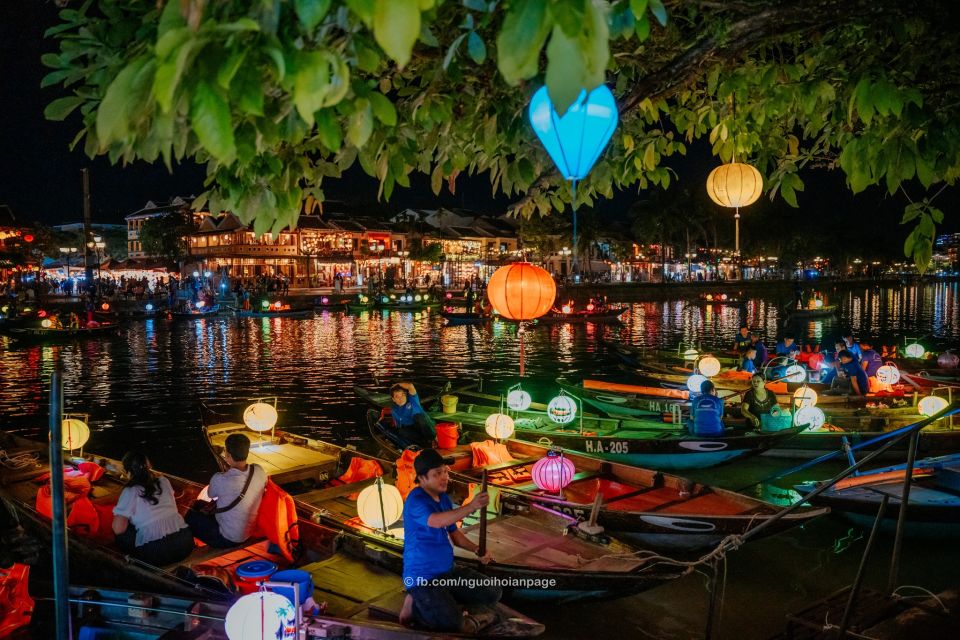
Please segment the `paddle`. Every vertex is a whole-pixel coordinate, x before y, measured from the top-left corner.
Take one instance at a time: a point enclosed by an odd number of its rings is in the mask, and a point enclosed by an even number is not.
[[[487,539],[486,541],[488,512],[488,507],[486,506],[481,510],[480,517],[480,524],[478,547],[477,555],[481,558],[486,555]],[[483,493],[487,491],[488,485],[488,479],[487,470],[483,469],[482,480],[480,492]]]

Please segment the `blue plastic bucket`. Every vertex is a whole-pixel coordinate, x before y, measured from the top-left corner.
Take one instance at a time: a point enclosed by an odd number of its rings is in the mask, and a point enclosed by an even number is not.
[[[297,584],[299,587],[299,604],[302,605],[307,599],[313,595],[313,584],[312,577],[308,572],[299,570],[284,570],[273,574],[270,581],[277,582],[285,582]],[[294,598],[294,591],[292,587],[272,587],[271,590],[285,597],[293,603]]]
[[[278,566],[274,563],[264,560],[258,560],[245,563],[238,566],[236,570],[237,586],[240,592],[245,594],[252,593],[257,590],[257,582],[269,579],[273,575],[277,572]]]

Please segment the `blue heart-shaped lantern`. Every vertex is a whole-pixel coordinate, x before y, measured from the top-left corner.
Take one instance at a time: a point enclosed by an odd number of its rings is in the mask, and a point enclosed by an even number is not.
[[[618,122],[618,113],[614,96],[606,85],[600,85],[588,94],[584,89],[561,118],[552,105],[546,86],[540,88],[534,95],[530,103],[528,112],[533,129],[562,174],[567,180],[580,180],[586,176],[610,140]]]

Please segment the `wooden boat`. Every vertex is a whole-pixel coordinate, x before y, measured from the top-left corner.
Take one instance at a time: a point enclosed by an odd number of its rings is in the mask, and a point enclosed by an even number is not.
[[[611,340],[602,340],[603,344],[612,351],[626,363],[635,366],[641,363],[650,362],[673,362],[690,364],[691,360],[687,359],[682,351],[674,351],[654,349],[647,349]],[[724,366],[737,366],[740,360],[739,356],[724,352],[697,350],[698,355],[710,355],[716,358]]]
[[[236,309],[235,313],[237,317],[265,318],[283,318],[302,319],[314,317],[314,311],[311,307],[310,309],[293,309],[271,310],[252,310]]]
[[[948,537],[954,540],[960,531],[960,453],[944,456],[917,460],[914,465],[906,517],[908,534],[918,537]],[[889,499],[882,526],[887,530],[894,530],[900,510],[902,493],[906,476],[906,463],[872,470],[844,479],[811,500],[813,504],[827,506],[863,526],[870,527],[876,517],[882,498],[886,495]],[[818,483],[804,483],[795,487],[802,494],[808,494]]]
[[[233,593],[212,587],[214,583],[196,575],[232,576],[239,565],[254,559],[268,560],[283,568],[296,568],[311,574],[315,586],[314,600],[328,603],[324,616],[307,616],[306,624],[317,618],[319,629],[349,628],[349,637],[376,640],[387,638],[448,638],[449,634],[413,631],[399,625],[398,616],[405,595],[400,578],[377,563],[391,551],[357,537],[303,517],[298,524],[301,545],[299,557],[292,563],[272,552],[266,540],[252,540],[231,549],[198,548],[180,565],[193,568],[187,572],[176,565],[156,567],[125,556],[112,542],[112,537],[87,537],[75,531],[68,538],[71,569],[83,575],[96,576],[111,586],[125,584],[134,588],[190,598],[200,597],[216,600],[232,599]],[[0,433],[0,446],[10,457],[22,454],[35,456],[37,463],[15,468],[0,465],[0,497],[26,530],[49,544],[51,533],[50,521],[36,510],[37,479],[49,469],[46,463],[46,443],[37,443],[6,433]],[[92,485],[91,500],[103,519],[101,529],[112,521],[112,507],[124,485],[121,462],[89,453],[82,458],[69,458],[69,463],[95,462],[105,469],[105,475]],[[494,637],[517,637],[537,635],[545,629],[542,625],[501,604],[497,610],[497,622],[480,634]],[[176,494],[181,511],[185,512],[203,489],[201,485],[167,474]]]
[[[531,472],[533,464],[548,454],[550,447],[512,439],[502,443],[511,460],[476,467],[471,444],[462,444],[452,449],[441,450],[442,455],[453,457],[452,474],[477,484],[486,470],[489,483],[499,492],[499,498],[503,504],[537,505],[583,521],[589,520],[598,493],[602,499],[596,521],[613,535],[649,546],[666,549],[691,550],[713,547],[728,535],[740,535],[774,517],[781,509],[764,501],[727,490],[709,486],[657,471],[611,462],[572,452],[564,454],[575,465],[576,475],[560,496],[540,490],[533,482]],[[781,519],[766,532],[770,536],[828,513],[828,509],[803,509]],[[402,454],[384,433],[389,427],[374,421],[370,426],[373,437],[381,447],[395,457]],[[489,440],[481,446],[494,444]]]
[[[172,318],[177,319],[193,319],[205,317],[216,316],[220,310],[220,304],[216,304],[209,307],[205,306],[199,309],[193,308],[187,311],[170,311],[169,313]]]
[[[595,311],[577,310],[566,313],[555,311],[551,311],[537,319],[537,324],[550,324],[569,323],[573,324],[592,323],[603,323],[618,322],[621,315],[628,310],[625,308],[612,308],[599,311]]]
[[[495,562],[485,565],[459,548],[455,550],[457,563],[515,584],[548,576],[552,582],[536,589],[514,591],[514,595],[539,599],[572,599],[622,596],[648,589],[679,576],[684,571],[672,563],[650,562],[638,549],[626,543],[604,537],[567,536],[569,518],[544,509],[497,512],[490,506],[486,537]],[[338,486],[328,480],[342,476],[350,467],[353,459],[375,460],[383,471],[385,480],[392,483],[397,471],[395,463],[324,442],[277,430],[266,446],[253,444],[248,460],[265,466],[274,481],[287,488],[295,498],[301,518],[317,519],[325,524],[341,528],[370,543],[390,550],[395,555],[383,561],[399,572],[402,541],[398,535],[401,525],[396,525],[385,533],[369,528],[358,518],[356,502],[348,497],[373,483],[373,478]],[[205,425],[206,440],[216,454],[228,434],[249,431],[244,425],[230,422]],[[472,488],[466,480],[451,478],[447,491],[455,502],[465,502]],[[476,514],[465,519],[461,530],[475,542],[480,534],[478,518]]]
[[[119,334],[120,325],[115,324],[101,324],[97,326],[56,328],[52,327],[32,326],[18,324],[4,326],[1,330],[13,339],[24,342],[58,342],[99,337],[110,337]]]
[[[492,321],[493,317],[485,314],[462,312],[455,312],[444,309],[440,311],[440,315],[447,320],[447,326],[484,324]]]
[[[838,305],[824,305],[823,307],[812,309],[800,309],[796,308],[792,305],[787,305],[784,309],[784,313],[787,318],[791,320],[799,320],[811,318],[819,318],[833,316],[837,315]]]

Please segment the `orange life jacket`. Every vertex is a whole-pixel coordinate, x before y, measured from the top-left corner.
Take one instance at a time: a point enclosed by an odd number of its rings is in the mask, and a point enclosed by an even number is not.
[[[100,531],[100,518],[96,509],[88,497],[91,490],[90,480],[84,475],[64,473],[64,498],[67,515],[66,525],[76,534],[87,537],[97,536]],[[48,482],[39,488],[36,498],[35,507],[37,512],[49,519],[52,519],[52,492],[51,487]]]
[[[405,499],[410,492],[416,487],[416,474],[414,466],[414,460],[419,455],[419,451],[413,451],[409,449],[405,449],[396,464],[396,468],[397,476],[395,484],[401,495]]]
[[[289,561],[293,561],[296,548],[299,542],[299,529],[295,503],[292,497],[269,478],[258,510],[257,519],[257,524],[260,534],[279,547],[283,556]]]
[[[330,481],[329,485],[336,486],[350,484],[378,477],[383,475],[382,466],[375,460],[367,459],[355,456],[351,460],[348,469],[340,477]],[[356,500],[360,492],[355,492],[346,497],[351,500]]]
[[[29,624],[34,608],[34,602],[28,593],[29,565],[16,563],[8,569],[0,569],[0,638],[6,637],[19,628]]]
[[[482,442],[476,442],[470,443],[472,458],[472,463],[474,467],[479,467],[494,464],[498,464],[515,460],[512,456],[505,445],[491,440],[487,440]]]

